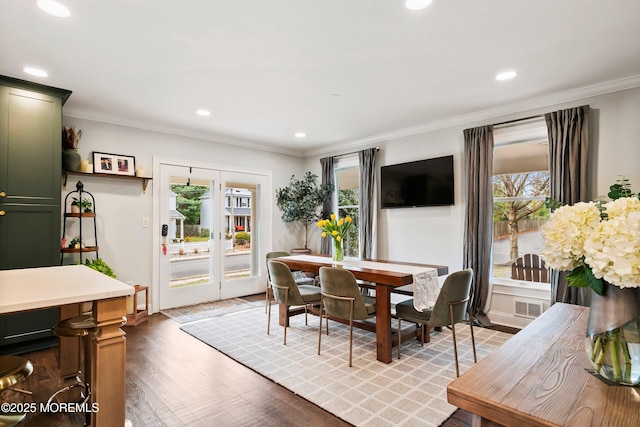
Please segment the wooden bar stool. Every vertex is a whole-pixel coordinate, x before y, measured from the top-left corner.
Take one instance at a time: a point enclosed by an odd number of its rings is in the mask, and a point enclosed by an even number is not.
[[[73,383],[66,386],[55,392],[48,400],[47,405],[48,405],[61,394],[78,387],[82,389],[79,403],[84,404],[90,403],[91,393],[91,387],[90,383],[92,366],[91,339],[99,330],[96,322],[91,314],[85,314],[60,321],[53,329],[53,335],[60,337],[81,337],[84,357],[83,366],[82,371],[77,373]],[[90,424],[91,413],[87,411],[86,416],[85,425]]]
[[[4,390],[9,388],[22,381],[30,375],[33,371],[33,366],[31,362],[23,357],[15,356],[4,356],[0,356],[0,390]],[[18,413],[0,413],[0,427],[6,427],[13,426],[19,423],[25,418],[26,414]]]

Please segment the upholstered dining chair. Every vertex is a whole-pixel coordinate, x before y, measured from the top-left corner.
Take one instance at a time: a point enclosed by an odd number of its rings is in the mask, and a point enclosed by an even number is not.
[[[267,269],[267,281],[265,293],[265,312],[267,312],[267,308],[270,300],[274,297],[270,285],[271,281],[268,268]],[[290,253],[286,251],[274,251],[266,253],[266,258],[267,264],[270,259],[281,257],[290,256]],[[294,279],[298,285],[314,285],[316,281],[312,278],[308,277],[297,277],[294,273]]]
[[[268,306],[273,297],[271,286],[271,279],[268,267],[267,269],[267,281],[265,293],[265,313],[269,312],[268,311]],[[290,253],[286,251],[274,251],[266,253],[266,258],[267,266],[270,259],[281,257],[290,256]]]
[[[310,285],[297,285],[291,271],[287,265],[281,262],[273,260],[269,260],[267,264],[269,273],[271,280],[271,286],[274,298],[277,303],[286,305],[288,311],[293,306],[303,306],[305,311],[305,324],[307,324],[307,309],[309,305],[318,304],[321,299],[319,287]],[[271,298],[268,301],[268,321],[267,334],[270,335],[271,303]],[[286,341],[288,321],[284,324],[284,345],[286,345]]]
[[[319,272],[320,278],[321,296],[320,309],[320,323],[318,345],[318,355],[320,355],[322,330],[322,318],[325,317],[326,323],[326,333],[329,334],[328,325],[328,318],[332,317],[349,320],[349,332],[350,336],[349,351],[349,368],[352,364],[353,320],[364,320],[375,316],[375,297],[363,296],[354,276],[350,271],[338,268],[326,267],[321,267]]]
[[[459,371],[455,324],[463,321],[467,312],[469,313],[469,319],[474,359],[474,363],[477,363],[476,349],[469,301],[472,287],[473,272],[470,268],[450,274],[447,276],[433,308],[428,308],[423,311],[417,311],[414,307],[413,299],[404,301],[396,305],[396,313],[398,320],[398,328],[400,332],[402,319],[421,325],[421,345],[430,341],[430,328],[435,327],[451,326],[452,334],[456,371],[456,376],[459,376]],[[398,358],[400,358],[401,334],[398,333]],[[426,327],[426,340],[425,337],[425,325]]]

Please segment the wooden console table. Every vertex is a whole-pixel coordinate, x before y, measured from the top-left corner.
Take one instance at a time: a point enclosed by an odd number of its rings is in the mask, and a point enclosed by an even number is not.
[[[626,386],[609,386],[585,370],[591,367],[586,354],[584,341],[589,308],[557,303],[508,341],[498,350],[484,359],[450,384],[447,389],[447,396],[450,403],[474,414],[473,427],[501,425],[522,427],[547,426],[586,426],[637,427],[640,420],[640,389]]]

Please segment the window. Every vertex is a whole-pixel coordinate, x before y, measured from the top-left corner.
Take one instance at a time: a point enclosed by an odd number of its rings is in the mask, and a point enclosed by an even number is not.
[[[344,255],[347,256],[359,257],[359,234],[358,227],[360,191],[359,187],[360,179],[360,173],[357,155],[337,159],[335,166],[335,182],[334,203],[337,207],[337,212],[339,217],[352,216],[354,226],[350,228],[343,242],[344,248]]]
[[[550,178],[548,160],[549,151],[546,126],[542,118],[514,123],[494,129],[494,163],[493,192],[494,198],[493,221],[494,234],[493,243],[493,278],[527,280],[512,271],[512,265],[521,257],[528,254],[539,256],[543,245],[540,227],[549,219],[549,211],[545,206],[545,200],[550,194]]]

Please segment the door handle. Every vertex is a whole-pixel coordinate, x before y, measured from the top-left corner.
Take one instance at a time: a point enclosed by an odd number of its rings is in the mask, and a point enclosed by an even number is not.
[[[4,216],[6,212],[4,210],[0,210],[0,216]]]
[[[2,191],[1,193],[0,191],[0,197],[6,197],[6,192]]]

